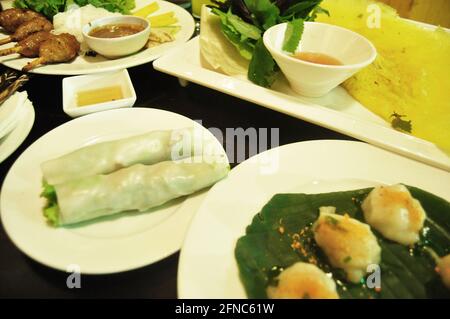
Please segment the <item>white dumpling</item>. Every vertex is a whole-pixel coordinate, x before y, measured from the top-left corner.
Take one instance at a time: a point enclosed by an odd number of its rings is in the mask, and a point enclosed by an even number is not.
[[[379,264],[381,257],[381,249],[376,238],[368,225],[351,218],[347,215],[340,215],[334,214],[336,208],[332,207],[322,207],[320,210],[320,216],[313,226],[314,238],[318,245],[324,252],[328,258],[332,266],[344,270],[350,282],[358,283],[367,273],[367,267],[372,264]]]
[[[448,255],[446,256],[441,258],[438,263],[438,270],[444,284],[449,290],[450,288],[450,255]]]
[[[419,201],[413,198],[408,190],[404,185],[398,184],[398,185],[378,187],[371,191],[367,198],[363,202],[362,207],[366,222],[372,227],[378,231],[386,238],[404,245],[414,245],[420,238],[419,234],[424,224],[426,218],[426,214]]]
[[[316,266],[308,263],[298,262],[281,272],[281,273],[277,278],[278,282],[278,286],[269,286],[267,289],[267,294],[269,298],[274,299],[339,299],[339,296],[336,291],[336,285],[333,279]]]

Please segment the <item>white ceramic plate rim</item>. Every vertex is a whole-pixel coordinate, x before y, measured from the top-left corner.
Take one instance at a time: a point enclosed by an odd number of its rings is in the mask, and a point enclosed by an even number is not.
[[[434,144],[419,138],[394,130],[384,121],[362,106],[358,107],[357,114],[348,113],[317,104],[313,99],[308,99],[298,96],[293,96],[273,90],[257,86],[246,79],[228,76],[205,68],[200,64],[199,51],[199,37],[196,37],[185,44],[163,56],[153,63],[154,68],[160,71],[259,105],[309,122],[321,126],[402,155],[445,170],[450,171],[450,157]],[[335,96],[345,95],[348,100],[349,96],[344,89],[338,87]],[[331,101],[335,107],[340,108],[338,103]]]
[[[419,187],[444,198],[450,201],[450,173],[400,156],[360,142],[326,141],[303,142],[286,145],[260,154],[241,164],[232,170],[227,179],[218,183],[210,190],[197,213],[193,219],[181,251],[178,272],[178,297],[183,298],[246,298],[244,289],[239,279],[237,266],[234,256],[234,249],[237,239],[245,234],[245,228],[250,224],[252,219],[275,193],[307,192],[311,193],[350,190],[382,184],[392,184],[400,182]],[[279,158],[279,170],[274,176],[261,174],[261,163],[266,163],[269,158]]]
[[[106,135],[107,139],[120,137],[124,134],[131,135],[153,130],[152,125],[159,129],[181,128],[190,126],[201,127],[198,123],[178,114],[162,110],[146,108],[132,108],[112,110],[81,117],[61,125],[38,139],[16,160],[5,178],[0,196],[1,219],[7,235],[18,248],[31,258],[44,265],[67,272],[68,260],[74,260],[73,264],[79,265],[83,274],[103,274],[127,271],[149,265],[175,253],[181,246],[190,221],[205,195],[205,191],[192,195],[169,209],[170,214],[149,229],[142,229],[138,232],[117,237],[93,239],[80,233],[80,228],[74,232],[64,228],[53,228],[47,225],[41,211],[41,205],[31,207],[30,212],[22,213],[27,207],[26,200],[20,202],[11,200],[19,195],[37,203],[39,194],[29,194],[25,191],[31,188],[39,192],[42,175],[39,168],[40,160],[53,155],[43,155],[36,159],[36,153],[66,153],[57,145],[51,145],[51,141],[64,136],[65,147],[70,149],[92,142]],[[221,145],[208,130],[203,128],[206,138],[212,138],[213,145],[225,153]],[[118,122],[126,123],[133,118],[138,122],[130,123],[127,128],[122,128],[118,135],[114,133]],[[93,256],[91,245],[96,248],[103,247],[106,252],[100,252],[103,257]],[[78,138],[68,137],[70,132],[76,134],[81,127],[87,131]],[[93,135],[89,132],[97,127],[100,122],[102,128],[98,135]],[[34,172],[27,175],[26,182],[21,176],[30,170]],[[54,237],[65,243],[61,244],[51,242]],[[45,253],[52,250],[57,252]],[[108,127],[108,122],[113,124]],[[146,214],[151,216],[156,213]],[[109,227],[114,227],[114,222]]]
[[[125,57],[113,60],[107,60],[88,64],[82,63],[83,57],[77,57],[73,62],[50,65],[39,67],[31,71],[31,73],[51,75],[75,75],[88,74],[112,71],[136,66],[150,62],[158,58],[170,50],[189,40],[194,32],[195,28],[195,21],[188,11],[177,5],[166,1],[156,0],[136,0],[136,10],[155,1],[159,3],[160,9],[154,15],[168,11],[174,11],[179,21],[177,25],[181,25],[181,30],[177,33],[173,42],[163,44],[153,48],[149,48],[138,53]],[[24,58],[12,59],[8,60],[3,58],[0,62],[6,66],[20,71],[30,59]],[[4,45],[5,48],[9,45]]]
[[[32,103],[27,99],[24,106],[22,113],[16,123],[16,127],[11,130],[8,134],[0,139],[0,163],[10,156],[23,142],[26,138],[31,130],[33,126],[35,118],[35,113],[34,108]]]

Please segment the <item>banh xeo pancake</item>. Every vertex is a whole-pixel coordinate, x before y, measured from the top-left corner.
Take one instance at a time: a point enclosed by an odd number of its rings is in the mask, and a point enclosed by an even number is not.
[[[420,202],[427,215],[424,227],[421,231],[419,241],[413,246],[406,246],[389,240],[372,228],[381,249],[380,276],[381,287],[368,288],[366,278],[359,283],[351,283],[342,269],[332,267],[324,251],[319,247],[314,238],[314,227],[321,207],[335,207],[337,214],[344,215],[366,223],[361,206],[373,188],[350,191],[319,194],[276,194],[253,219],[252,223],[247,227],[245,235],[238,240],[235,250],[235,255],[243,285],[249,298],[267,298],[279,284],[284,270],[300,262],[315,265],[324,272],[332,274],[340,298],[450,298],[450,291],[444,286],[445,273],[442,273],[442,280],[435,266],[442,266],[443,262],[437,263],[433,255],[442,257],[450,254],[450,202],[417,188],[408,186],[411,195]],[[288,285],[283,278],[282,286]],[[348,260],[352,260],[350,254]]]
[[[190,128],[178,130],[152,131],[147,133],[126,138],[90,145],[76,150],[55,159],[52,159],[41,164],[44,180],[50,184],[59,184],[73,179],[100,174],[107,174],[119,169],[140,163],[148,165],[169,160],[175,160],[184,157],[189,157],[196,153],[194,149],[196,144],[193,140],[195,137],[194,129]],[[185,150],[187,152],[177,153],[177,150]],[[174,156],[178,158],[171,158]]]
[[[151,165],[137,164],[106,175],[97,175],[89,176],[54,185],[46,184],[42,195],[47,198],[47,205],[44,209],[44,215],[53,226],[63,226],[129,211],[142,212],[165,203],[173,199],[190,194],[213,184],[226,176],[229,170],[228,162],[222,158],[214,158],[209,161],[202,158],[191,158],[186,162],[166,161]]]
[[[406,131],[410,129],[413,135],[430,141],[450,154],[450,78],[448,74],[450,68],[450,34],[443,29],[429,30],[400,18],[395,10],[383,4],[368,0],[324,0],[321,6],[329,11],[330,16],[322,14],[318,16],[317,21],[341,26],[359,33],[369,39],[376,46],[378,53],[378,58],[373,64],[361,71],[343,84],[347,91],[363,105],[396,127]],[[377,22],[378,9],[381,10],[380,20]],[[379,6],[369,7],[375,3]]]

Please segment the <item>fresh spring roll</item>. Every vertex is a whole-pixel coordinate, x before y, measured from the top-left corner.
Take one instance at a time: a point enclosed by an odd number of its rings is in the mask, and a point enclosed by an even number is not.
[[[148,165],[154,164],[162,161],[175,160],[185,157],[191,157],[195,151],[194,147],[196,144],[194,140],[197,134],[196,130],[192,128],[177,130],[153,131],[148,133],[127,138],[90,145],[79,149],[55,159],[50,160],[41,164],[44,180],[49,184],[54,185],[66,182],[77,178],[101,174],[108,174],[122,168],[131,166],[138,163]],[[181,154],[176,154],[179,158],[172,158],[172,152],[178,150],[182,150]]]
[[[137,164],[117,171],[107,175],[94,175],[56,185],[44,184],[44,190],[42,196],[47,198],[47,205],[43,212],[50,223],[57,227],[81,222],[104,216],[130,211],[144,211],[163,204],[173,199],[190,194],[213,184],[226,176],[229,171],[229,163],[225,160],[197,162],[192,157],[191,162],[180,162],[166,161],[151,165]]]

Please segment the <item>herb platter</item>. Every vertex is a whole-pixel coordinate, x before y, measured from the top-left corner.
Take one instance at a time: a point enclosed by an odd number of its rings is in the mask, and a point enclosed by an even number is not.
[[[287,81],[283,78],[278,81],[269,89],[258,86],[243,76],[229,76],[210,70],[203,65],[200,50],[199,36],[175,49],[154,62],[154,68],[160,71],[203,86],[246,100],[259,105],[333,130],[360,140],[447,171],[450,171],[450,157],[434,144],[393,129],[390,124],[371,112],[347,93],[344,88],[338,87],[322,98],[307,98],[296,94],[290,87]]]

